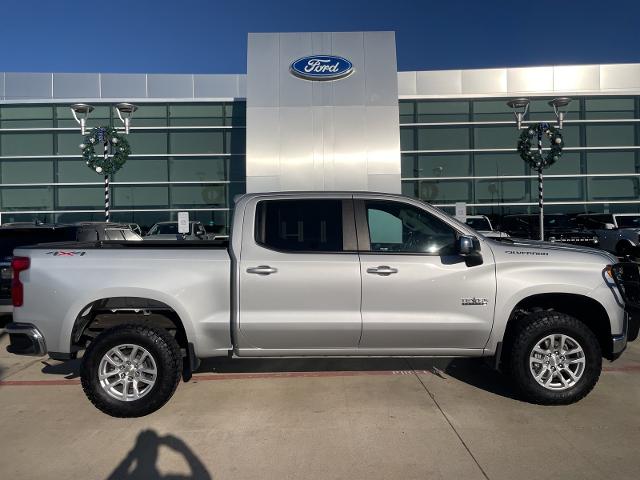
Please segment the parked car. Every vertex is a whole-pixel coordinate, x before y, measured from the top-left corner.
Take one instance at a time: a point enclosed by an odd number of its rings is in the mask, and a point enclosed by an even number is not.
[[[625,256],[629,255],[640,256],[640,214],[581,214],[576,217],[578,223],[586,228],[594,231],[598,236],[601,248],[620,256]]]
[[[131,230],[138,235],[142,237],[142,232],[141,228],[138,224],[134,223],[129,223],[128,225]]]
[[[590,247],[598,247],[599,243],[598,236],[592,231],[581,227],[567,215],[563,214],[546,214],[544,217],[544,240],[550,242],[565,243]],[[507,233],[512,237],[538,240],[540,237],[539,220],[539,216],[535,214],[525,214],[523,215],[507,215],[502,218],[501,229]]]
[[[178,222],[167,221],[165,222],[158,222],[151,228],[144,238],[144,240],[207,240],[212,239],[205,229],[202,223],[198,221],[189,221],[189,233],[184,234],[180,234],[178,230]]]
[[[486,237],[491,238],[508,238],[509,234],[494,229],[488,217],[483,215],[472,215],[466,217],[465,223]]]
[[[507,243],[486,238],[442,211],[418,200],[397,195],[360,192],[284,192],[243,195],[235,205],[230,242],[146,242],[64,243],[17,249],[13,261],[14,323],[7,325],[11,353],[48,355],[57,359],[71,358],[83,349],[81,379],[84,392],[97,408],[116,417],[134,417],[149,414],[168,402],[183,375],[188,379],[201,358],[233,355],[242,357],[341,356],[442,356],[493,357],[494,365],[507,371],[524,400],[544,404],[567,404],[580,400],[594,388],[601,371],[603,357],[614,361],[638,334],[639,267],[601,250],[520,240]]]
[[[21,246],[64,241],[69,241],[128,240],[141,240],[141,237],[131,231],[127,225],[99,222],[80,222],[76,224],[54,224],[18,222],[0,225],[0,313],[9,313],[13,311],[11,304],[11,286],[12,276],[10,267],[14,249]]]

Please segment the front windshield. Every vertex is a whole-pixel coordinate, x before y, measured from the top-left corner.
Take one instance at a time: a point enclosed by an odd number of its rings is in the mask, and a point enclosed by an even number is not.
[[[640,228],[640,215],[631,215],[627,216],[616,216],[616,220],[619,228]]]
[[[473,218],[467,217],[466,224],[472,228],[479,231],[491,231],[492,229],[490,223],[487,219],[483,217],[479,218]]]

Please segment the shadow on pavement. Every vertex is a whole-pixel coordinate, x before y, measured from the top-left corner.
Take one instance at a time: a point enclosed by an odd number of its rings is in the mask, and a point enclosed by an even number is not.
[[[448,376],[485,391],[508,398],[518,399],[506,376],[489,366],[483,358],[403,358],[399,357],[383,358],[272,358],[265,359],[253,358],[221,358],[204,359],[197,373],[239,374],[305,372],[338,372],[405,371],[409,370],[426,371],[444,379]],[[59,364],[44,362],[43,374],[64,375],[66,379],[75,379],[80,377],[80,358]]]
[[[160,436],[153,430],[144,430],[138,436],[133,448],[107,478],[109,480],[211,480],[211,476],[204,465],[200,460],[183,441],[172,435]],[[192,472],[188,475],[176,474],[171,473],[164,475],[159,471],[156,464],[159,456],[159,450],[161,446],[165,446],[183,457]]]
[[[74,379],[80,377],[80,369],[81,359],[75,359],[56,364],[51,362],[55,362],[49,360],[41,362],[44,366],[42,369],[42,373],[49,374],[60,375],[64,375],[66,379]]]

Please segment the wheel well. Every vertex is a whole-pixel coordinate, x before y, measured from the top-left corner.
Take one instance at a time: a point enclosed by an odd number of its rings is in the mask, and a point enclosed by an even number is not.
[[[87,305],[77,317],[72,332],[71,345],[74,350],[85,348],[100,333],[104,330],[121,324],[139,324],[157,327],[165,329],[174,337],[181,348],[187,348],[188,344],[186,333],[182,322],[178,314],[170,306],[158,301],[144,298],[132,297],[114,297],[97,300]]]
[[[582,295],[554,293],[533,295],[522,300],[515,306],[509,318],[503,340],[502,361],[509,353],[509,348],[512,343],[515,334],[520,326],[527,321],[527,313],[542,310],[554,310],[571,316],[587,325],[596,336],[599,342],[604,358],[613,359],[610,320],[605,309],[600,303],[593,299]]]

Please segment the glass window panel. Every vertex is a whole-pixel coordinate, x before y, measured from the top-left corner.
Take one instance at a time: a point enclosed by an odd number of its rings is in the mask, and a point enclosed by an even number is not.
[[[400,128],[400,135],[401,151],[409,151],[416,150],[415,139],[415,128]]]
[[[53,206],[53,187],[35,187],[31,188],[15,187],[3,187],[1,193],[1,206],[3,209],[24,210],[51,210]]]
[[[517,153],[508,153],[488,152],[486,153],[474,153],[474,167],[476,176],[492,176],[515,175],[524,175],[528,174],[525,163]]]
[[[506,100],[481,100],[473,102],[473,109],[474,113],[473,118],[474,121],[514,121],[514,117],[512,109],[506,105]]]
[[[565,174],[582,174],[580,153],[576,152],[567,152],[565,151],[553,165],[544,170],[544,175]],[[537,172],[531,171],[532,175]]]
[[[182,125],[215,126],[224,124],[224,104],[214,104],[204,105],[201,104],[197,105],[170,105],[169,109],[170,125]]]
[[[587,146],[632,146],[635,144],[634,133],[634,125],[586,125],[586,134]]]
[[[79,145],[84,142],[84,137],[81,135],[79,129],[78,132],[60,133],[57,134],[57,155],[81,155],[81,151]]]
[[[72,187],[58,187],[57,193],[58,195],[58,208],[104,208],[104,186],[74,186]]]
[[[544,178],[544,201],[569,201],[573,200],[580,201],[584,199],[584,178]],[[537,199],[538,183],[537,179],[531,181],[530,188],[535,201]]]
[[[435,150],[458,149],[469,149],[469,129],[465,127],[453,128],[425,127],[418,129],[418,150]]]
[[[173,207],[186,207],[190,206],[197,207],[223,207],[227,206],[226,190],[225,185],[173,185],[171,188],[171,203]]]
[[[41,119],[53,119],[53,111],[51,106],[11,106],[5,105],[0,108],[0,118],[3,120],[18,120]]]
[[[465,101],[417,101],[416,106],[417,115],[416,118],[417,122],[453,122],[460,121],[464,122],[469,120],[469,103]]]
[[[89,168],[82,159],[72,160],[68,160],[58,160],[57,164],[58,174],[58,182],[65,183],[88,182],[98,182],[103,181],[103,176],[98,174]]]
[[[292,251],[315,251],[319,252],[336,251],[342,251],[342,203],[338,200],[275,200],[260,202],[257,207],[256,222],[256,239],[258,243],[277,250]]]
[[[127,186],[119,185],[114,187],[114,204],[118,207],[162,207],[168,205],[168,186]]]
[[[471,163],[469,154],[448,154],[444,155],[416,155],[415,176],[420,177],[458,177],[469,176],[471,173]]]
[[[132,131],[127,137],[131,147],[131,153],[135,155],[150,154],[167,154],[167,134],[163,132],[148,132]]]
[[[190,154],[197,153],[201,154],[210,153],[224,153],[223,146],[223,136],[224,132],[218,131],[207,131],[203,132],[170,132],[171,153],[177,153]]]
[[[41,156],[53,154],[53,135],[49,133],[13,133],[9,134],[5,133],[0,136],[0,149],[2,156]]]
[[[97,119],[101,120],[110,118],[110,105],[101,105],[91,104],[94,108],[89,117],[88,124],[91,124],[91,119]],[[78,125],[74,119],[70,106],[66,105],[67,106],[56,106],[56,118],[59,120],[72,120],[77,127]]]
[[[164,105],[148,105],[143,104],[138,105],[138,109],[135,113],[132,123],[133,128],[139,127],[158,126],[165,126],[168,124],[167,117],[167,107]],[[117,116],[117,112],[114,107],[113,116],[117,125],[122,125]]]
[[[427,212],[412,205],[397,202],[383,201],[369,201],[366,205],[367,217],[371,251],[384,252],[410,252],[417,253],[450,254],[454,252],[457,233],[453,228],[441,220]]]
[[[444,180],[442,181],[419,181],[418,198],[431,203],[446,203],[462,201],[471,203],[471,181],[452,181]]]
[[[2,174],[2,183],[7,184],[16,183],[20,184],[53,182],[53,161],[49,160],[37,160],[33,161],[27,160],[21,160],[15,161],[5,160],[1,162]]]
[[[475,148],[481,149],[494,148],[511,148],[515,149],[517,145],[518,133],[513,126],[487,127],[477,127],[474,128],[474,134]]]
[[[34,223],[37,221],[41,223],[54,223],[54,214],[36,213],[32,213],[24,214],[8,212],[2,212],[2,223],[25,222]]]
[[[167,164],[167,159],[142,159],[134,158],[127,161],[121,169],[114,175],[114,180],[118,182],[130,181],[167,181],[168,177]]]
[[[526,187],[527,179],[513,179],[511,180],[480,180],[476,181],[476,202],[480,203],[497,202],[495,203],[510,202],[530,202]]]
[[[637,173],[636,164],[635,153],[632,151],[621,152],[617,151],[587,151],[587,173],[593,174],[604,173]]]
[[[0,127],[5,128],[39,128],[53,127],[53,109],[49,106],[3,106],[0,110]]]
[[[635,177],[595,177],[589,179],[589,200],[637,200],[640,196],[640,191],[638,187],[639,178]]]
[[[171,181],[205,181],[226,180],[225,169],[228,158],[215,158],[172,158],[169,160],[170,164]]]
[[[585,105],[586,109],[585,118],[590,119],[617,119],[634,118],[634,101],[633,97],[621,98],[610,98],[607,97],[603,98],[585,99]]]

